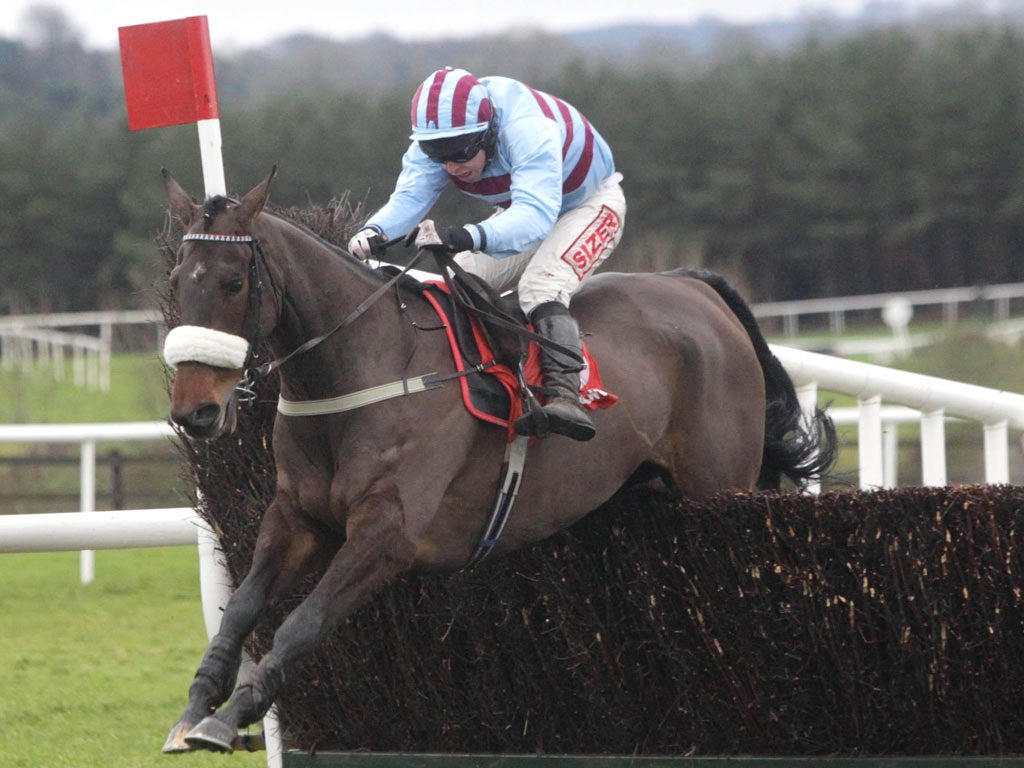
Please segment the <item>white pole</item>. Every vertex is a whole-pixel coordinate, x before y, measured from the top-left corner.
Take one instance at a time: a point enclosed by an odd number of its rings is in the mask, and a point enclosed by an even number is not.
[[[222,155],[222,144],[219,118],[201,120],[197,122],[206,197],[210,198],[217,195],[226,195],[226,185]]]
[[[802,385],[795,388],[803,414],[804,424],[810,427],[814,425],[814,414],[817,407],[817,395],[818,389],[816,380]],[[820,494],[821,490],[821,484],[820,480],[815,480],[807,485],[806,491],[814,495]]]
[[[80,509],[82,513],[91,513],[95,511],[95,482],[96,444],[95,440],[83,440],[81,444],[80,467]],[[80,555],[80,581],[84,586],[93,583],[95,572],[95,556],[93,550],[81,550]]]
[[[993,424],[985,424],[984,429],[985,474],[985,482],[993,484],[1009,484],[1009,463],[1007,422],[1003,420]]]
[[[883,451],[883,486],[888,489],[896,488],[898,484],[898,464],[899,426],[897,422],[883,420],[882,425]]]
[[[945,412],[942,408],[922,413],[921,424],[922,485],[926,486],[941,487],[947,485],[947,472],[945,446],[944,423]]]
[[[212,639],[218,631],[223,611],[233,591],[232,581],[216,535],[204,524],[198,528],[198,544],[202,606],[208,639]],[[283,744],[276,710],[273,706],[263,718],[263,728],[268,768],[280,768],[283,764]],[[254,663],[243,650],[243,671]]]
[[[860,488],[864,490],[878,489],[884,486],[883,452],[882,431],[880,411],[881,407],[881,395],[873,395],[858,399],[859,414],[858,437],[858,448],[860,471]]]

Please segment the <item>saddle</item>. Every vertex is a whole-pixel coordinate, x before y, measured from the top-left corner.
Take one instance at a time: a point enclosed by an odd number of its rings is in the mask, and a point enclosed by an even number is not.
[[[468,411],[480,420],[505,427],[514,436],[513,425],[533,398],[533,389],[541,389],[540,349],[537,339],[520,308],[515,294],[500,296],[475,275],[458,270],[447,278],[421,282],[407,276],[404,285],[422,293],[437,314],[445,329],[459,378],[464,404]],[[580,393],[582,404],[590,410],[612,407],[619,398],[604,390],[597,364],[584,343]]]

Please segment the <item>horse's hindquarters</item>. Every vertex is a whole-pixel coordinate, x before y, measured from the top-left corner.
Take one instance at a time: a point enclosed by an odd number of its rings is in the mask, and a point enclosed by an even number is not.
[[[750,489],[756,484],[763,450],[765,413],[764,374],[748,332],[721,295],[704,281],[681,274],[605,274],[597,276],[574,297],[572,306],[588,344],[599,364],[605,388],[619,396],[619,402],[606,414],[597,415],[598,436],[609,433],[623,450],[637,450],[635,469],[647,461],[663,469],[680,493],[696,499],[728,489]]]

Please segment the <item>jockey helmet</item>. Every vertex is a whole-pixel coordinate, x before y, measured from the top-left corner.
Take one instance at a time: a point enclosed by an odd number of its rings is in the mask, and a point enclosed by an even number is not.
[[[411,139],[418,141],[430,141],[480,133],[487,130],[491,125],[494,113],[486,87],[467,70],[448,67],[432,74],[426,78],[416,91],[411,104]]]

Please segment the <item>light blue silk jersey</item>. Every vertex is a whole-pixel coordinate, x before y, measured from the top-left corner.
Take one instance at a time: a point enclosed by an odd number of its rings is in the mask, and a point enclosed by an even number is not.
[[[402,170],[388,202],[365,223],[375,227],[390,239],[404,236],[425,217],[450,182],[464,192],[506,210],[499,215],[468,226],[477,246],[484,242],[486,252],[497,259],[538,245],[550,232],[558,216],[579,206],[615,171],[612,153],[606,142],[577,109],[562,100],[506,77],[484,77],[479,80],[485,85],[497,115],[497,141],[494,156],[486,163],[481,180],[468,184],[451,177],[440,164],[427,158],[415,140],[403,156]]]

